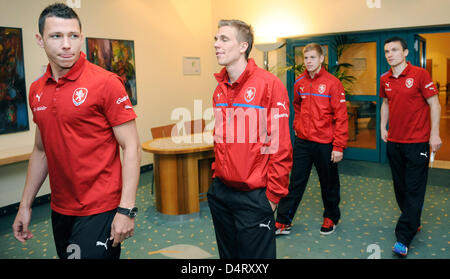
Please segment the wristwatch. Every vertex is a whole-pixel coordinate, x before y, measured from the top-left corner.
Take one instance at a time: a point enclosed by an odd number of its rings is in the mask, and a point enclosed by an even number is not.
[[[126,208],[118,207],[117,210],[118,213],[123,214],[131,218],[132,218],[136,217],[138,210],[138,208],[137,207],[131,208]]]

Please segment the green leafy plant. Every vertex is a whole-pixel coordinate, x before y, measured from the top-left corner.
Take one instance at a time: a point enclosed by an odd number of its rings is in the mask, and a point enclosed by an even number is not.
[[[331,67],[330,72],[340,80],[344,87],[346,94],[351,94],[351,89],[352,85],[356,79],[356,78],[348,73],[353,66],[353,64],[349,63],[343,63],[339,62],[345,50],[347,50],[354,41],[353,39],[349,39],[346,35],[336,35],[330,44],[330,47],[336,52],[337,58],[337,64]]]
[[[295,48],[294,58],[292,55],[287,54],[287,60],[286,65],[276,65],[272,68],[269,70],[273,73],[279,76],[283,75],[290,71],[294,71],[295,78],[296,77],[297,77],[304,72],[305,68],[305,67],[304,63],[297,64],[296,59],[296,57],[303,57],[303,54],[300,48]]]

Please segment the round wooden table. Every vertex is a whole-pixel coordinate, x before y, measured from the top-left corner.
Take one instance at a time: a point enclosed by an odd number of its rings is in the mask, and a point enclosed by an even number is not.
[[[157,210],[161,213],[171,215],[176,215],[196,213],[200,211],[200,206],[199,202],[206,200],[206,194],[212,181],[212,177],[211,164],[214,160],[214,148],[211,133],[205,133],[174,137],[160,138],[147,141],[142,144],[143,151],[154,153],[154,173],[156,202]]]

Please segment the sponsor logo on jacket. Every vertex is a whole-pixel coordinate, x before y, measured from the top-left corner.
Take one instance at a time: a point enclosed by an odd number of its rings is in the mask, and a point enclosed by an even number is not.
[[[129,99],[128,95],[125,96],[121,98],[118,98],[116,102],[116,104],[122,104],[120,103],[124,102]]]

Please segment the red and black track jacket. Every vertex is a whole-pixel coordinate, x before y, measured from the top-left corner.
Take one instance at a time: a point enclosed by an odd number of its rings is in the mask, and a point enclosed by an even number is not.
[[[214,142],[215,160],[213,164],[213,177],[218,177],[228,186],[243,191],[248,191],[260,188],[266,188],[266,195],[269,200],[275,203],[288,194],[289,175],[292,165],[292,148],[289,127],[289,101],[286,88],[276,76],[258,67],[253,59],[249,59],[245,70],[234,84],[230,84],[226,68],[222,69],[215,77],[219,83],[214,92],[213,99],[213,104],[215,116]]]
[[[333,143],[333,151],[343,151],[347,145],[348,135],[348,119],[344,88],[341,83],[336,77],[328,73],[323,67],[312,79],[306,71],[298,77],[294,85],[294,99],[293,104],[295,114],[293,126],[297,136],[303,139],[320,143]]]

